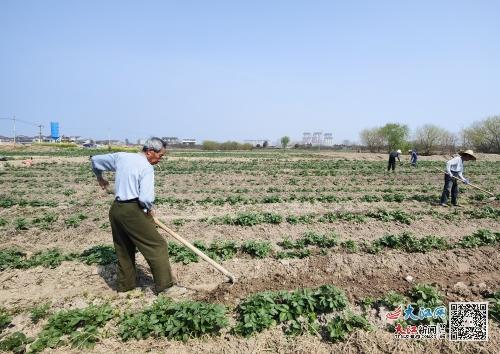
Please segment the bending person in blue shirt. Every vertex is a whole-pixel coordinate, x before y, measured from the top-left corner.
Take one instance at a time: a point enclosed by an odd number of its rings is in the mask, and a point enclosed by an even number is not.
[[[414,148],[413,150],[409,150],[410,158],[410,162],[412,166],[416,167],[417,162],[418,158],[417,152]]]
[[[124,292],[136,288],[136,273],[135,256],[136,248],[141,252],[149,264],[155,282],[156,292],[161,292],[166,289],[170,292],[181,292],[182,288],[174,285],[168,253],[166,240],[157,232],[153,219],[154,185],[154,166],[161,160],[166,151],[166,143],[158,138],[152,138],[147,140],[143,147],[142,152],[134,153],[119,152],[110,154],[91,156],[92,168],[97,178],[98,183],[104,190],[109,186],[109,182],[103,178],[103,171],[115,171],[115,200],[110,209],[109,216],[118,264],[117,269],[117,291]]]

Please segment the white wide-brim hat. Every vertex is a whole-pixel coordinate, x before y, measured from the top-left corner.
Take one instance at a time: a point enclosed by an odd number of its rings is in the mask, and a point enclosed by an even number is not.
[[[470,157],[474,160],[476,160],[476,156],[474,154],[473,150],[468,149],[468,150],[463,151],[459,152],[460,157],[465,155]]]

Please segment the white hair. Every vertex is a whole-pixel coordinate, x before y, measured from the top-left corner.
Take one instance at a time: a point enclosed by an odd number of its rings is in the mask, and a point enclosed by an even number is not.
[[[145,151],[152,150],[156,152],[160,152],[161,150],[166,148],[167,144],[166,142],[161,139],[157,137],[152,137],[148,139],[147,139],[143,146],[143,151]]]

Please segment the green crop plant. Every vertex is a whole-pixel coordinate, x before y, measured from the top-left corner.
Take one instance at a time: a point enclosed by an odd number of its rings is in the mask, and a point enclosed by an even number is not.
[[[9,208],[16,204],[16,201],[9,197],[4,196],[0,196],[0,207],[3,208]]]
[[[42,230],[47,230],[51,229],[52,225],[56,222],[58,218],[57,214],[50,212],[52,213],[46,213],[43,215],[39,217],[34,218],[32,221],[33,225],[39,226]]]
[[[39,352],[46,348],[54,348],[61,345],[68,344],[76,348],[92,348],[99,339],[99,333],[98,329],[104,326],[113,317],[113,311],[110,305],[105,304],[100,306],[91,305],[87,308],[81,309],[62,310],[56,313],[49,318],[48,323],[44,326],[37,339],[30,345],[30,352]],[[68,337],[67,342],[62,337]]]
[[[332,211],[321,216],[318,220],[320,222],[327,222],[332,223],[340,220],[344,221],[348,221],[356,223],[361,223],[365,221],[365,217],[362,215],[349,212],[339,212],[333,213]]]
[[[167,242],[168,248],[169,258],[176,262],[181,262],[184,264],[188,264],[192,262],[198,262],[198,256],[193,252],[186,247],[178,244],[174,242]]]
[[[174,219],[173,221],[172,219],[172,224],[178,227],[183,226],[185,225],[186,221],[185,219]]]
[[[341,316],[337,316],[332,319],[326,326],[327,338],[333,343],[345,340],[350,333],[357,329],[360,329],[368,331],[373,328],[365,317],[358,315],[354,315],[351,311],[347,311]]]
[[[49,303],[45,303],[35,306],[30,312],[30,318],[33,323],[37,323],[42,319],[46,318],[48,316],[50,307],[52,305]]]
[[[391,290],[382,298],[378,300],[378,304],[385,306],[390,310],[392,310],[401,305],[404,305],[408,303],[408,298],[403,295]]]
[[[408,232],[404,232],[400,235],[386,235],[372,242],[372,244],[375,249],[387,248],[398,249],[408,252],[420,252],[424,253],[433,250],[444,250],[450,248],[450,246],[444,238],[430,235],[423,238],[418,239]]]
[[[3,250],[0,250],[0,272],[8,268],[23,268],[25,261],[25,253],[17,250],[11,249],[7,249]]]
[[[464,214],[468,215],[471,218],[478,219],[487,218],[496,219],[500,218],[500,208],[496,208],[488,206],[481,208],[476,208],[464,211]]]
[[[29,225],[28,221],[24,218],[16,218],[14,221],[15,229],[18,230],[27,230],[29,229]]]
[[[63,255],[59,250],[55,249],[37,252],[29,258],[26,258],[26,254],[20,251],[11,249],[9,250],[4,250],[0,251],[0,270],[4,270],[8,268],[14,268],[21,269],[41,266],[53,268],[61,264],[63,261],[73,259],[73,255]]]
[[[27,259],[27,263],[25,267],[27,268],[39,266],[54,268],[60,265],[63,261],[75,259],[73,254],[65,254],[67,255],[62,254],[60,250],[56,249],[49,249],[51,250],[41,251],[37,252]]]
[[[6,226],[8,223],[9,222],[5,219],[0,217],[0,227]]]
[[[86,215],[82,213],[77,213],[79,214],[72,215],[68,218],[65,221],[66,227],[70,228],[71,227],[75,228],[79,226],[82,220],[88,219]]]
[[[373,297],[369,296],[367,296],[360,300],[361,307],[362,307],[364,311],[366,311],[371,308],[372,308],[376,301]]]
[[[318,314],[331,312],[335,310],[341,310],[345,308],[348,302],[344,293],[334,286],[326,285],[316,289],[301,289],[290,292],[285,291],[256,293],[244,300],[237,306],[236,311],[238,315],[237,323],[233,330],[238,335],[249,336],[271,327],[279,323],[286,323],[287,334],[299,334],[303,328],[310,328],[310,326],[305,327],[301,325],[301,321],[306,321],[311,325],[316,319]]]
[[[112,263],[116,263],[117,260],[115,251],[113,247],[108,245],[96,245],[82,252],[78,257],[79,260],[89,265],[94,264],[103,265],[107,265]]]
[[[32,342],[33,340],[32,338],[28,338],[23,332],[16,331],[4,337],[0,342],[0,352],[12,352],[16,354],[21,354],[26,352],[26,345]]]
[[[473,233],[472,235],[468,235],[464,237],[458,242],[458,246],[465,248],[472,248],[500,243],[500,232],[493,232],[489,230],[485,229],[480,229]]]
[[[434,308],[444,305],[442,296],[438,290],[434,287],[430,285],[424,284],[416,284],[410,289],[409,294],[414,308],[414,313],[418,313],[420,308]],[[418,321],[418,323],[422,323],[431,324],[438,322],[446,322],[446,319],[440,318],[435,319],[431,317]],[[406,321],[411,324],[417,322],[410,319]]]
[[[292,239],[286,238],[278,244],[285,249],[302,249],[308,246],[317,246],[321,248],[328,248],[335,247],[338,243],[338,236],[334,233],[327,235],[318,234],[313,232],[306,232],[303,236],[295,241],[290,240]]]
[[[360,200],[364,202],[379,202],[383,199],[382,198],[376,195],[363,195]]]
[[[341,246],[349,252],[354,253],[358,251],[359,247],[355,240],[349,240],[341,242]]]
[[[263,213],[262,215],[264,224],[265,223],[274,224],[279,224],[283,221],[283,217],[281,215],[273,213]]]
[[[499,323],[500,323],[500,291],[498,291],[488,296],[486,300],[488,300],[489,304],[488,314],[490,318],[494,320]]]
[[[70,196],[77,193],[76,192],[76,191],[72,189],[67,189],[63,191],[62,194],[66,196]]]
[[[209,257],[219,260],[228,260],[234,257],[238,250],[237,244],[233,241],[215,240],[207,247],[203,242],[199,241],[194,241],[193,245],[202,251],[208,254]]]
[[[17,201],[17,204],[22,207],[28,206],[35,207],[55,207],[59,204],[58,203],[54,201],[36,200],[21,200]]]
[[[378,244],[375,242],[371,242],[371,243],[365,240],[365,241],[362,242],[362,249],[366,252],[372,254],[377,254],[382,251],[383,247],[382,247]]]
[[[267,196],[262,199],[262,203],[280,203],[282,201],[280,197],[281,196],[275,195],[271,195],[273,196]]]
[[[430,285],[424,284],[415,284],[410,290],[409,294],[412,300],[415,301],[417,306],[422,307],[432,307],[432,308],[443,305],[442,296],[436,288]]]
[[[214,240],[208,248],[208,253],[214,258],[220,260],[228,260],[234,257],[238,250],[238,248],[234,241],[218,240]]]
[[[390,211],[383,209],[379,209],[375,212],[371,212],[367,213],[367,216],[372,218],[386,222],[396,221],[405,224],[411,224],[414,217],[407,213],[401,210],[396,210]]]
[[[268,242],[263,242],[255,241],[251,240],[253,241],[246,241],[241,247],[242,252],[250,254],[252,257],[257,258],[264,258],[271,252],[272,248],[271,244]]]
[[[4,308],[0,307],[0,333],[11,324],[12,320],[12,318]]]
[[[403,194],[396,193],[394,194],[384,194],[382,198],[383,198],[384,201],[389,202],[396,202],[400,203],[404,201],[406,198],[407,197]]]
[[[174,302],[168,298],[160,296],[151,306],[138,313],[127,313],[121,317],[118,326],[118,332],[122,340],[126,341],[130,339],[144,339],[152,336],[185,341],[190,338],[199,337],[203,335],[209,335],[218,334],[222,329],[228,325],[228,320],[226,317],[226,308],[222,305],[190,301]]]
[[[312,232],[306,232],[302,237],[302,241],[305,246],[317,246],[321,248],[328,248],[335,247],[338,243],[338,236],[334,232],[329,235],[325,235],[319,234]]]
[[[294,215],[290,215],[285,218],[287,223],[292,224],[311,224],[314,220],[315,216],[310,214],[308,215],[297,215],[299,216]]]
[[[232,220],[229,216],[229,222],[224,222],[223,220],[223,223],[232,224],[240,226],[253,226],[262,223],[263,221],[261,214],[253,213],[240,213],[233,219]]]

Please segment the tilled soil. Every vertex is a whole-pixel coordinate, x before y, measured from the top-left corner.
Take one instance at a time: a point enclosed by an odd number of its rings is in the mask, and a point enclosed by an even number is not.
[[[353,201],[334,203],[301,203],[297,202],[244,205],[158,205],[157,215],[169,225],[176,219],[185,219],[185,224],[171,227],[190,241],[201,240],[207,243],[219,239],[235,241],[239,244],[247,240],[270,241],[274,248],[285,236],[296,240],[308,231],[339,234],[339,240],[372,241],[386,234],[412,233],[418,236],[435,235],[456,242],[480,229],[500,230],[497,218],[463,218],[444,220],[431,215],[419,215],[433,209],[442,214],[453,213],[453,209],[436,207],[428,203],[412,201],[367,203],[357,200],[362,193],[379,194],[386,188],[439,195],[442,176],[422,173],[394,175],[350,175],[349,171],[339,176],[300,176],[291,171],[275,176],[259,171],[230,171],[226,174],[195,172],[178,174],[158,173],[157,186],[163,196],[199,200],[211,195],[208,190],[217,190],[214,196],[223,197],[239,188],[248,188],[247,198],[265,197],[268,187],[311,190],[322,187],[341,187],[346,183],[346,190],[331,194],[353,197]],[[377,254],[359,252],[351,253],[338,247],[304,259],[256,259],[240,254],[222,264],[238,278],[234,285],[226,284],[226,278],[202,261],[185,265],[178,263],[171,265],[181,284],[193,289],[189,299],[221,303],[232,309],[244,298],[256,292],[272,290],[290,290],[332,284],[344,290],[354,307],[365,296],[379,298],[391,290],[405,293],[416,283],[434,284],[442,293],[446,301],[484,301],[484,295],[500,289],[500,255],[498,246],[484,246],[479,248],[411,253],[394,250],[384,250]],[[14,206],[0,209],[0,216],[9,222],[0,229],[1,248],[18,248],[29,254],[56,247],[66,252],[80,252],[98,244],[111,244],[110,228],[106,226],[108,210],[112,197],[99,190],[87,169],[87,157],[35,157],[35,166],[25,174],[19,161],[10,162],[16,169],[3,168],[1,176],[3,193],[26,199],[48,199],[57,201],[57,207]],[[333,344],[313,335],[288,337],[277,327],[248,338],[241,338],[226,332],[217,337],[190,340],[185,343],[156,338],[124,343],[117,338],[115,323],[108,326],[103,339],[91,352],[100,353],[108,352],[243,353],[275,352],[280,353],[330,353],[335,352],[358,353],[496,353],[500,343],[499,324],[490,320],[490,341],[482,343],[457,343],[433,340],[426,341],[396,340],[391,333],[379,326],[372,332],[355,332],[346,342]],[[27,313],[35,305],[50,301],[53,311],[65,308],[80,308],[92,303],[106,301],[122,311],[138,310],[155,301],[152,276],[145,260],[138,254],[138,285],[142,290],[127,294],[116,294],[116,265],[98,266],[68,260],[55,268],[8,269],[0,272],[0,305],[15,313],[13,330],[21,330],[35,337],[45,323],[32,324]],[[410,225],[369,219],[361,223],[338,221],[332,223],[290,224],[283,222],[278,225],[262,224],[250,227],[212,224],[201,219],[249,211],[278,213],[283,216],[313,213],[319,215],[334,211],[363,213],[379,209],[398,210],[419,216]],[[30,220],[49,211],[58,214],[58,220],[47,230],[32,226],[27,230],[15,230],[15,219],[21,217]],[[329,159],[385,162],[386,156],[382,154],[335,154],[322,152],[311,159],[320,161]],[[174,156],[170,159],[186,165],[216,161],[250,164],[253,159],[243,158],[190,157]],[[487,206],[499,208],[499,201],[474,201],[467,198],[475,192],[468,190],[461,196],[464,206],[461,210],[471,210]],[[68,227],[64,220],[78,213],[84,213],[86,218],[76,227]],[[498,190],[493,175],[476,176],[479,181]],[[495,169],[500,157],[483,156]],[[83,352],[67,346],[49,352]],[[308,161],[309,157],[295,155],[289,161]],[[421,161],[445,161],[441,156],[425,158]],[[46,185],[58,182],[63,184],[57,188]],[[41,169],[44,163],[51,164],[48,170]],[[291,185],[289,172],[297,180]],[[378,314],[374,313],[371,319],[376,323]],[[287,191],[280,194],[286,196],[292,193]],[[429,192],[420,192],[425,186]]]

